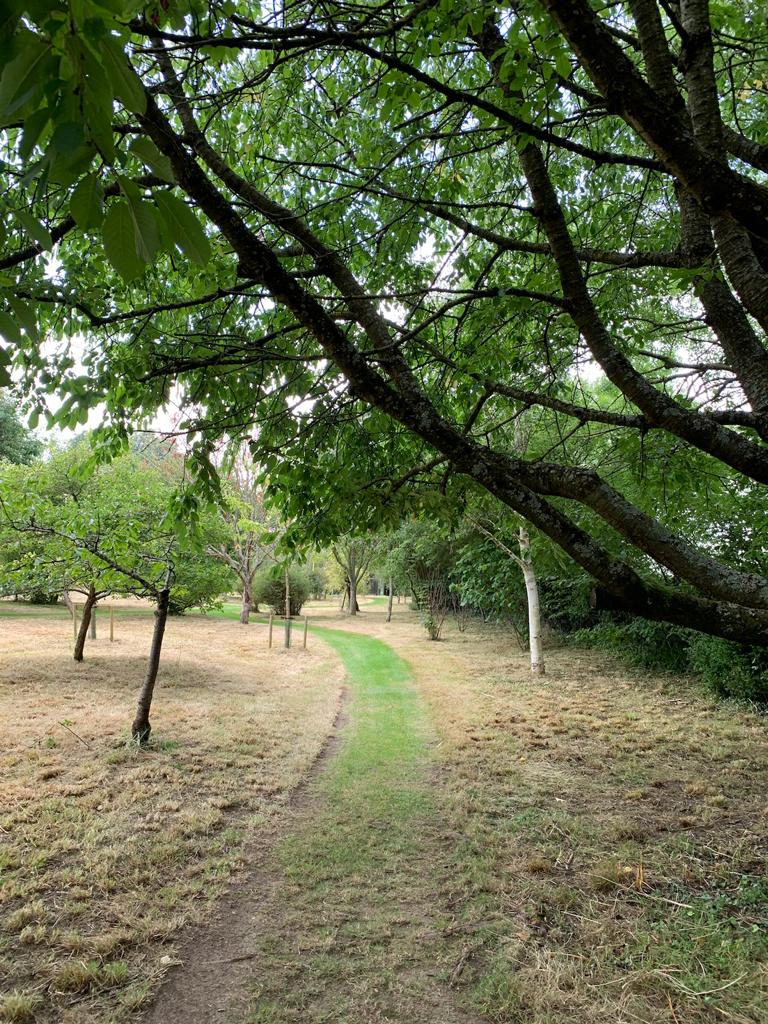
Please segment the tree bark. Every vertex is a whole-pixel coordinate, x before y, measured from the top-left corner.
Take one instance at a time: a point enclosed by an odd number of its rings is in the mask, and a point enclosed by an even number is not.
[[[82,662],[84,655],[84,646],[90,623],[93,608],[96,602],[96,594],[95,587],[92,583],[90,587],[83,607],[82,616],[74,649],[74,660],[78,662]]]
[[[350,546],[348,558],[349,560],[349,606],[348,615],[356,615],[359,609],[357,598],[357,576],[355,554],[354,547]]]
[[[155,618],[151,648],[144,681],[139,697],[136,714],[132,726],[132,735],[137,744],[144,745],[148,742],[151,730],[149,716],[154,690],[159,668],[162,646],[168,613],[170,590],[168,586],[159,592],[157,607],[154,614]]]
[[[242,594],[242,600],[240,616],[239,622],[246,625],[249,624],[249,618],[252,602],[252,596],[250,582],[245,580],[243,587]]]
[[[388,599],[387,614],[386,621],[390,622],[392,617],[393,599],[393,587],[392,578],[390,575],[389,579],[388,590]]]
[[[95,640],[97,637],[96,622],[96,618],[97,606],[95,602],[91,612],[89,634],[90,639]]]
[[[519,530],[519,544],[521,555],[520,562],[526,588],[528,609],[529,639],[531,670],[534,674],[542,675],[546,672],[542,646],[542,635],[538,587],[531,555],[529,535],[525,527],[521,526]]]

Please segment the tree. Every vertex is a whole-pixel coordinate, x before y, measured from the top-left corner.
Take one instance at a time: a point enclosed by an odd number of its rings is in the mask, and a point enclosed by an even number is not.
[[[205,527],[215,522],[212,513],[188,506],[186,531],[181,534],[170,507],[176,494],[172,478],[133,452],[88,473],[88,446],[81,444],[52,456],[50,460],[27,466],[0,466],[0,529],[14,541],[11,556],[3,563],[0,583],[15,589],[77,590],[87,595],[73,657],[81,662],[91,614],[98,599],[109,594],[128,594],[153,600],[157,605],[150,653],[131,733],[138,743],[147,743],[151,729],[149,715],[158,671],[167,616],[173,610],[216,601],[231,579],[226,570],[210,557],[201,572],[199,552],[205,549]]]
[[[520,569],[523,575],[526,591],[528,618],[528,635],[531,666],[531,671],[535,674],[544,675],[545,669],[542,642],[542,633],[539,591],[531,551],[530,537],[527,529],[522,524],[518,530],[519,555],[517,554],[493,532],[476,519],[470,519],[475,528],[508,556]]]
[[[332,547],[332,554],[341,571],[343,583],[341,610],[346,606],[349,615],[356,615],[360,610],[357,597],[359,586],[366,577],[376,553],[376,548],[371,538],[357,538],[349,536],[341,536]]]
[[[138,2],[59,1],[4,20],[0,115],[8,143],[3,208],[10,232],[0,267],[5,276],[2,332],[24,384],[62,394],[59,424],[82,423],[95,402],[107,403],[106,447],[123,444],[131,424],[166,402],[172,383],[187,412],[178,429],[192,433],[200,485],[215,488],[211,466],[217,437],[248,438],[295,527],[313,540],[328,539],[322,513],[335,491],[360,529],[391,522],[388,499],[420,472],[444,489],[456,475],[468,477],[563,548],[595,581],[595,601],[743,642],[764,643],[768,634],[768,580],[731,552],[716,554],[618,483],[570,442],[611,435],[629,448],[658,437],[673,466],[693,451],[740,507],[741,487],[762,489],[768,481],[768,187],[768,156],[759,138],[768,103],[760,63],[768,29],[743,6],[695,0],[631,0],[596,11],[584,0],[524,0],[512,10],[476,3],[385,3],[361,15],[360,5],[296,3],[258,15],[228,3],[170,2],[146,11]],[[516,454],[503,427],[532,407],[545,411],[559,440],[544,457]],[[40,335],[87,331],[94,347],[85,367],[39,347]],[[604,382],[598,402],[584,385],[584,366]],[[60,271],[52,281],[44,255],[55,243]],[[606,544],[581,523],[597,521],[611,539]]]
[[[221,516],[227,528],[217,544],[209,545],[209,552],[229,567],[236,575],[240,583],[242,596],[240,623],[248,625],[251,610],[258,610],[258,604],[254,605],[254,579],[257,573],[264,565],[274,562],[275,541],[271,532],[276,524],[264,505],[263,491],[256,481],[254,468],[244,453],[240,453],[226,481]]]
[[[21,422],[18,416],[13,402],[7,395],[0,392],[0,461],[5,460],[14,463],[26,464],[39,455],[42,449],[42,445],[40,441],[31,435]]]

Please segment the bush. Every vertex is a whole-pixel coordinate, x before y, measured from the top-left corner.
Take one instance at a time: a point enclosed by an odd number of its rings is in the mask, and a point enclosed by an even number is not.
[[[690,631],[678,626],[636,618],[623,620],[612,617],[603,617],[594,627],[576,630],[569,635],[569,640],[577,645],[609,651],[618,655],[629,664],[651,671],[689,672],[690,668],[688,655]]]
[[[707,688],[717,697],[744,699],[760,703],[768,703],[768,649],[741,645],[722,639],[702,634],[692,634],[690,638],[689,659],[691,672],[698,676]]]
[[[257,575],[254,581],[253,595],[256,602],[268,605],[275,614],[281,616],[285,616],[285,585],[283,573],[278,576],[272,575],[270,571],[265,571]],[[289,574],[290,598],[290,613],[292,617],[299,614],[303,605],[307,600],[311,592],[311,583],[306,572],[298,569],[290,569]]]
[[[30,604],[37,605],[56,605],[59,600],[59,594],[36,590],[30,593],[28,599]]]
[[[569,641],[580,646],[609,651],[631,665],[651,671],[666,671],[694,675],[715,697],[748,700],[758,703],[768,703],[768,649],[742,645],[673,625],[639,619],[622,619],[606,614],[594,627],[576,630],[569,635]]]

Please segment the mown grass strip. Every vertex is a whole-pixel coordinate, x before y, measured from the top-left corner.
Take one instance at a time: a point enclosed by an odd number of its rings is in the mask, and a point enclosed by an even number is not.
[[[436,835],[439,812],[428,773],[430,735],[427,715],[412,681],[410,666],[384,643],[370,636],[318,628],[317,632],[343,659],[352,701],[339,750],[314,785],[312,806],[292,834],[281,843],[275,855],[286,882],[276,898],[269,933],[262,938],[259,962],[259,980],[249,1020],[253,1024],[314,1024],[331,1019],[342,1024],[368,1019],[440,1021],[444,1024],[458,1020],[443,1001],[453,999],[443,984],[449,954],[443,955],[442,935],[445,924],[435,906]]]

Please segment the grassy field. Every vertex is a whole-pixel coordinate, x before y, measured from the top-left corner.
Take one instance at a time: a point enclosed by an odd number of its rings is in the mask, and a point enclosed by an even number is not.
[[[203,917],[229,876],[240,866],[244,840],[255,824],[262,835],[277,828],[288,795],[316,757],[336,714],[342,674],[337,656],[326,646],[314,643],[310,650],[266,650],[266,629],[199,617],[170,620],[149,748],[142,752],[126,742],[150,637],[149,612],[119,609],[115,644],[104,638],[86,645],[86,660],[78,666],[71,659],[70,620],[51,610],[16,607],[14,625],[3,626],[0,643],[0,723],[4,768],[0,785],[0,988],[4,994],[0,1019],[66,1024],[127,1019],[145,1003],[171,960],[167,945],[185,922]]]
[[[54,613],[21,614],[0,641],[5,771],[0,789],[1,969],[6,998],[0,1020],[77,1023],[128,1020],[141,1011],[174,955],[174,941],[184,920],[204,918],[228,877],[240,870],[246,836],[267,838],[276,884],[265,904],[248,1024],[490,1021],[499,1024],[702,1024],[712,1021],[763,1024],[768,1020],[768,885],[764,864],[768,829],[768,741],[765,718],[703,698],[686,680],[644,677],[590,651],[550,650],[545,678],[531,677],[525,654],[498,630],[447,631],[445,642],[429,643],[414,615],[400,605],[388,626],[381,603],[367,601],[356,620],[339,618],[331,604],[311,606],[310,650],[267,651],[264,625],[238,626],[238,607],[172,622],[154,719],[153,746],[144,754],[125,743],[148,640],[147,614],[119,616],[118,643],[98,640],[81,667],[69,661],[69,623]],[[336,714],[343,661],[354,693],[342,745],[313,788],[309,804],[284,829],[286,797],[314,760]]]

